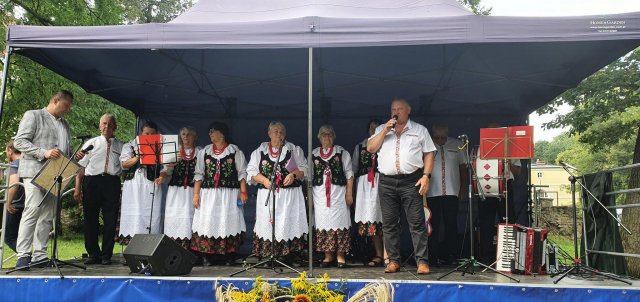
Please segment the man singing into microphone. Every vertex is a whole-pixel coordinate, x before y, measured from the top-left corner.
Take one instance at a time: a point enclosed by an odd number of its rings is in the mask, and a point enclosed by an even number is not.
[[[73,96],[69,91],[61,90],[52,96],[47,106],[42,109],[30,110],[25,113],[19,125],[14,144],[17,150],[21,151],[22,155],[20,162],[18,174],[23,178],[25,193],[25,206],[19,229],[17,243],[17,258],[16,268],[26,268],[30,262],[37,262],[43,266],[47,265],[47,243],[55,212],[55,197],[50,194],[43,201],[46,191],[42,190],[31,183],[32,179],[48,159],[56,159],[64,155],[69,156],[71,152],[69,130],[69,125],[62,117],[70,111],[73,104]]]
[[[367,148],[368,153],[378,152],[378,168],[380,173],[379,184],[379,193],[383,224],[383,241],[390,260],[384,272],[393,274],[399,270],[400,256],[399,245],[400,233],[400,212],[403,208],[405,212],[413,244],[419,274],[426,274],[430,273],[428,261],[428,237],[422,199],[429,189],[429,182],[433,166],[433,153],[436,149],[427,129],[423,126],[409,119],[411,108],[407,101],[397,98],[392,101],[391,108],[392,118],[385,124],[377,127],[374,135],[368,139]]]
[[[84,264],[95,264],[100,263],[104,265],[110,265],[114,245],[115,233],[120,200],[120,176],[122,169],[120,159],[120,153],[123,147],[123,143],[113,136],[117,127],[115,117],[110,114],[104,114],[100,119],[99,128],[101,135],[88,140],[84,145],[82,151],[75,158],[82,158],[78,163],[84,167],[77,176],[74,198],[78,203],[83,205],[85,247],[89,257],[85,260]],[[99,221],[99,214],[102,210],[103,224],[102,252],[98,243]]]

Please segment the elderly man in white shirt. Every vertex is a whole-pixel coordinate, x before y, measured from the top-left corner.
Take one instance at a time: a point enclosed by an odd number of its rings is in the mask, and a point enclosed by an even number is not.
[[[468,179],[466,165],[466,156],[460,148],[462,142],[454,138],[448,137],[448,126],[444,124],[433,124],[432,129],[432,137],[437,149],[434,159],[434,164],[430,186],[427,196],[427,203],[431,211],[431,221],[432,231],[429,241],[429,252],[432,265],[437,259],[445,263],[455,260],[457,235],[457,217],[459,200],[465,196],[468,189]],[[442,241],[440,235],[445,235]]]
[[[83,150],[87,150],[90,145],[94,148],[82,155],[77,155],[76,159],[81,157],[79,164],[84,167],[76,178],[76,188],[74,194],[74,198],[78,203],[83,204],[85,248],[89,256],[84,263],[110,265],[113,252],[116,227],[121,194],[120,177],[122,170],[121,163],[119,159],[123,143],[113,136],[116,129],[116,118],[110,114],[104,114],[100,119],[99,127],[101,135],[88,140],[83,146]],[[98,244],[99,226],[99,216],[102,210],[103,223],[102,250]]]
[[[429,189],[429,182],[433,166],[433,153],[436,149],[427,129],[423,126],[409,119],[411,107],[406,100],[397,98],[392,101],[391,108],[392,117],[387,123],[376,128],[375,134],[369,138],[367,145],[367,151],[371,153],[378,152],[378,168],[380,173],[379,186],[379,192],[383,221],[384,244],[389,256],[389,262],[385,269],[385,273],[395,273],[400,269],[400,255],[399,249],[400,227],[400,211],[404,208],[412,239],[419,274],[426,274],[430,273],[428,261],[428,238],[423,207],[422,197]]]

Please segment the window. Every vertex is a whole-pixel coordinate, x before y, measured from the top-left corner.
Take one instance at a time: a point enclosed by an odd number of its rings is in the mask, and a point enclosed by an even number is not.
[[[537,175],[538,178],[542,178],[543,177],[543,173],[542,172],[538,172]]]

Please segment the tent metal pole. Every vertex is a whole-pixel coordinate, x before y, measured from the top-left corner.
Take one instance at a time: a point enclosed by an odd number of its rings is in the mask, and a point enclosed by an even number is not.
[[[6,48],[4,60],[4,64],[2,74],[2,80],[0,88],[0,126],[2,120],[3,114],[4,104],[6,92],[6,87],[8,76],[8,71],[10,63],[10,55],[12,51],[12,48],[8,45],[7,44]]]
[[[307,159],[309,170],[305,172],[306,179],[308,211],[308,255],[309,259],[308,263],[310,276],[313,277],[313,227],[315,223],[314,219],[313,208],[312,176],[311,169],[313,161],[312,154],[312,146],[313,114],[313,48],[309,48],[308,51],[308,132]]]
[[[0,125],[2,124],[3,108],[5,98],[8,73],[8,69],[10,64],[10,59],[11,47],[7,44],[4,60],[4,64],[2,74],[2,80],[0,88]],[[2,232],[0,235],[0,269],[4,268],[4,252],[6,248],[7,244],[4,244],[6,229],[6,204],[11,201],[6,200],[2,204],[2,213],[0,213],[2,217],[2,224],[1,226]],[[9,182],[9,173],[5,173],[6,177],[6,182],[7,186]],[[6,172],[10,171],[6,168]],[[8,187],[5,189],[8,190]]]

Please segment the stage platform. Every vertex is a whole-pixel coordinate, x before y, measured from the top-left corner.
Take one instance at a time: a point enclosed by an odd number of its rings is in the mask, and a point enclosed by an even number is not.
[[[128,267],[120,264],[121,256],[117,255],[112,266],[92,265],[83,270],[68,266],[61,269],[65,277],[61,279],[54,268],[33,268],[29,271],[21,271],[6,275],[7,270],[2,270],[0,278],[0,301],[214,301],[214,282],[231,283],[242,289],[250,289],[255,278],[259,276],[286,284],[298,274],[286,272],[282,273],[267,269],[253,269],[233,277],[228,276],[243,266],[195,266],[190,275],[176,277],[150,276],[130,274]],[[314,276],[320,276],[327,273],[331,278],[330,286],[337,288],[342,285],[348,296],[377,278],[384,278],[392,282],[395,289],[395,301],[505,301],[640,301],[640,280],[630,280],[631,286],[620,282],[599,277],[585,276],[568,276],[557,284],[553,284],[554,279],[547,275],[532,276],[512,275],[521,281],[515,282],[492,272],[477,272],[473,275],[456,272],[440,281],[436,279],[455,266],[432,267],[432,273],[428,275],[415,275],[416,268],[410,266],[395,274],[385,274],[382,267],[372,268],[354,264],[347,268],[314,268]],[[78,260],[72,262],[82,263]]]

